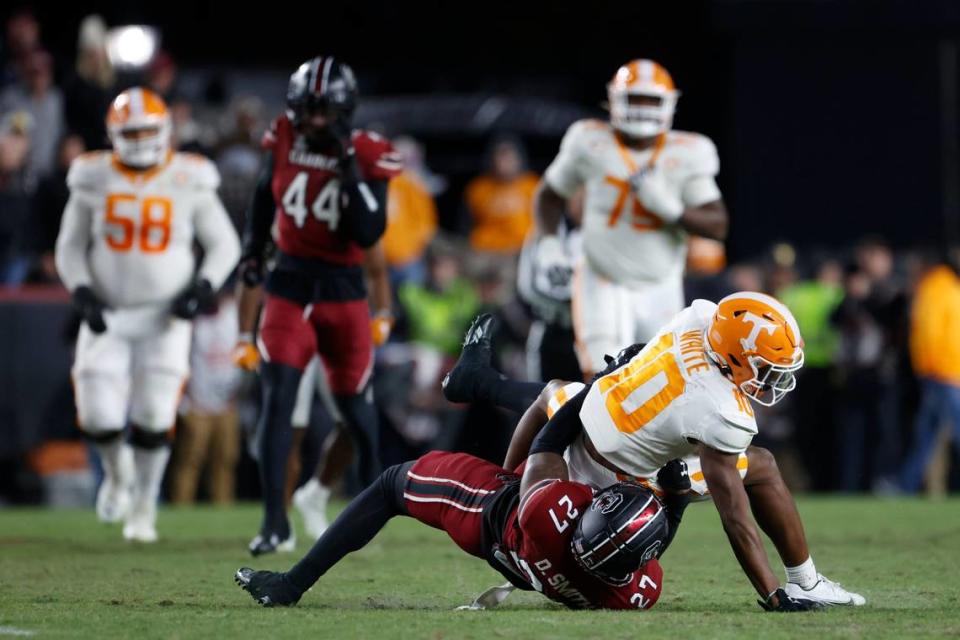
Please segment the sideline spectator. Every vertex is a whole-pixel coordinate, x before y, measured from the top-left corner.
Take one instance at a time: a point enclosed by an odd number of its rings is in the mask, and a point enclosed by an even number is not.
[[[116,92],[115,75],[106,50],[107,27],[100,15],[89,15],[81,22],[78,35],[77,56],[75,67],[63,82],[64,106],[66,125],[69,131],[80,135],[83,139],[85,147],[90,150],[105,149],[109,147],[105,123],[105,115]]]
[[[390,270],[391,285],[396,288],[407,282],[422,285],[426,279],[426,267],[424,256],[427,247],[437,231],[437,208],[427,184],[421,177],[418,168],[422,167],[422,150],[416,141],[408,137],[401,137],[395,143],[395,147],[403,158],[405,168],[402,173],[391,180],[389,186],[387,227],[382,240],[385,254]]]
[[[24,111],[31,115],[33,121],[30,150],[26,167],[33,175],[35,179],[40,179],[52,173],[56,166],[57,149],[64,130],[63,97],[59,89],[53,83],[53,60],[50,54],[41,50],[36,50],[24,56],[22,66],[23,81],[9,86],[0,93],[0,113]]]
[[[474,250],[512,256],[518,254],[528,233],[533,225],[533,196],[539,181],[538,175],[526,170],[523,151],[519,141],[511,138],[502,138],[494,143],[489,158],[489,171],[473,179],[466,187],[465,200],[471,219],[470,245]]]

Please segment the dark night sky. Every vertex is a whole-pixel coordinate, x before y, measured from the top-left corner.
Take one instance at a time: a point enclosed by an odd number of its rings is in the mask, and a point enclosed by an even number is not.
[[[708,134],[719,144],[722,166],[720,182],[733,215],[733,254],[748,255],[757,245],[784,237],[806,246],[840,245],[868,232],[881,232],[898,244],[934,244],[941,235],[941,151],[938,44],[960,34],[960,3],[938,0],[924,2],[832,0],[536,3],[508,2],[375,2],[353,0],[268,10],[265,2],[252,11],[224,1],[183,4],[103,2],[95,6],[111,25],[139,21],[161,27],[166,47],[182,64],[293,68],[297,62],[320,52],[334,52],[352,63],[367,94],[498,91],[510,95],[540,95],[594,106],[604,98],[604,84],[618,65],[633,57],[653,57],[667,66],[683,92],[675,124]],[[44,26],[44,42],[64,60],[74,47],[78,20],[93,9],[79,3],[68,6],[33,5]]]

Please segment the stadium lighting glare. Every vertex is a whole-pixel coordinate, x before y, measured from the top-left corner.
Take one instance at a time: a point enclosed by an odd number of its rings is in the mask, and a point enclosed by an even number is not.
[[[117,68],[130,69],[143,68],[151,62],[159,47],[159,32],[152,27],[140,25],[130,25],[110,29],[107,36],[107,53],[112,64]]]

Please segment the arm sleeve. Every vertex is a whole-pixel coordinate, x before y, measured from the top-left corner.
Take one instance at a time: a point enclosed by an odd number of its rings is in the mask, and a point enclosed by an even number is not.
[[[361,178],[356,167],[350,171],[344,172],[341,184],[341,204],[343,233],[352,241],[364,248],[371,248],[385,232],[386,224],[387,180],[378,179],[366,181]]]
[[[245,257],[262,256],[269,239],[275,213],[276,207],[272,191],[273,165],[272,153],[267,153],[264,158],[263,167],[252,198],[244,230],[242,255]]]
[[[199,270],[199,277],[208,280],[215,289],[219,289],[233,271],[240,257],[240,248],[239,239],[227,212],[216,193],[211,190],[203,194],[199,201],[195,219],[196,238],[204,250],[204,258]]]
[[[585,385],[575,396],[564,403],[553,415],[536,436],[531,444],[529,455],[546,452],[562,454],[584,429],[579,414],[591,385]]]
[[[64,284],[71,292],[80,286],[91,286],[92,279],[87,260],[87,254],[91,238],[91,210],[80,193],[72,192],[64,211],[55,249],[55,261],[58,273]]]

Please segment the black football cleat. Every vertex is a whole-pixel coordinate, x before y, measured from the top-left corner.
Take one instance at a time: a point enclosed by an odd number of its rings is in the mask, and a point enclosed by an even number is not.
[[[248,546],[250,553],[255,557],[276,552],[290,552],[294,550],[296,546],[296,536],[291,528],[288,537],[282,538],[280,534],[269,532],[262,532],[257,534],[251,541]]]
[[[248,592],[255,601],[265,607],[282,606],[293,606],[298,602],[302,594],[289,580],[285,573],[266,571],[257,571],[248,567],[242,567],[235,572],[234,581],[244,590]]]
[[[445,376],[442,382],[443,395],[452,403],[467,403],[476,400],[476,391],[479,383],[492,375],[499,376],[491,366],[492,354],[491,339],[496,319],[490,314],[481,314],[474,319],[466,333],[460,357],[453,368]]]

